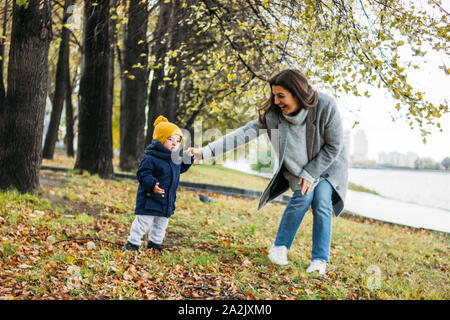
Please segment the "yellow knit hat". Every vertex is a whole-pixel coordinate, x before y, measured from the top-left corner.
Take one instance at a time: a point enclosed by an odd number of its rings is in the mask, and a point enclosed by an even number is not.
[[[168,138],[175,134],[180,136],[180,142],[181,142],[183,138],[183,134],[178,126],[168,121],[165,117],[160,115],[157,118],[154,122],[153,140],[154,139],[160,141],[163,145],[167,138]]]

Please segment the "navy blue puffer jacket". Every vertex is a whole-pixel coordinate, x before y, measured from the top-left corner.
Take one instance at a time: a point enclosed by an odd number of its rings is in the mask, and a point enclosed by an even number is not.
[[[151,144],[145,149],[145,155],[141,162],[137,172],[137,178],[139,182],[136,199],[135,215],[146,215],[170,217],[174,213],[175,207],[176,193],[179,183],[180,173],[186,172],[193,163],[193,157],[184,156],[182,160],[178,155],[172,155],[171,151],[163,146],[158,140],[153,140]],[[159,181],[159,187],[165,191],[164,196],[153,192],[154,186]]]

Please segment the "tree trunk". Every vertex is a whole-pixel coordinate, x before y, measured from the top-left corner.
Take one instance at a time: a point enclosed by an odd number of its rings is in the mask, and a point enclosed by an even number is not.
[[[68,8],[73,5],[74,0],[66,0],[64,6],[63,26],[61,33],[61,39],[55,81],[55,89],[53,101],[53,106],[51,114],[50,121],[45,140],[43,151],[43,158],[48,159],[53,159],[54,150],[58,137],[59,126],[65,97],[66,83],[66,75],[69,69],[69,44],[70,30],[64,27],[71,15],[68,11]]]
[[[67,71],[65,85],[66,83],[66,97],[65,104],[66,112],[65,110],[66,118],[66,135],[65,139],[66,149],[67,156],[74,157],[74,150],[73,146],[74,134],[74,120],[73,115],[72,92],[72,87],[70,77],[70,70]]]
[[[3,125],[0,134],[0,188],[4,189],[13,186],[22,192],[27,192],[39,186],[39,171],[41,160],[42,140],[48,77],[48,51],[52,35],[51,24],[51,5],[50,0],[28,0],[26,5],[18,5],[16,1],[13,2],[13,17],[8,69],[8,79],[7,92],[2,119]]]
[[[179,105],[179,90],[180,86],[177,84],[181,84],[182,61],[178,55],[174,57],[170,57],[168,63],[171,69],[172,70],[165,75],[163,90],[158,91],[160,103],[164,110],[164,114],[170,122],[177,122],[177,113]],[[175,51],[181,47],[183,39],[188,32],[182,22],[182,18],[184,10],[179,2],[173,1],[171,12],[171,17],[170,22],[167,22],[169,31],[169,43],[168,50]]]
[[[103,178],[110,178],[114,177],[112,160],[113,156],[112,145],[112,76],[111,71],[113,67],[112,62],[113,50],[113,23],[110,17],[110,9],[113,8],[114,0],[98,1],[94,7],[91,1],[85,0],[84,17],[85,21],[83,39],[84,55],[83,59],[79,93],[80,98],[79,107],[79,123],[77,157],[75,169],[86,170],[92,174],[98,174]]]
[[[129,171],[137,168],[143,155],[145,144],[145,108],[146,104],[148,83],[147,74],[148,45],[146,40],[146,36],[148,19],[147,1],[130,1],[128,13],[128,21],[127,34],[125,42],[124,68],[126,72],[124,75],[123,99],[120,112],[120,168],[125,171]]]
[[[5,91],[4,80],[4,72],[5,50],[5,46],[4,44],[6,40],[6,36],[8,5],[8,0],[5,0],[4,14],[3,21],[3,28],[2,34],[3,38],[0,39],[0,94],[0,119],[3,113],[6,93]],[[1,122],[0,124],[0,131],[1,129]]]
[[[186,71],[184,67],[186,63],[185,58],[181,57],[179,50],[182,46],[187,47],[196,45],[188,41],[190,35],[193,31],[192,26],[187,24],[184,20],[188,15],[191,1],[187,2],[188,7],[184,9],[182,1],[170,1],[167,3],[161,3],[159,16],[155,31],[154,45],[152,47],[152,53],[156,58],[156,64],[158,67],[154,70],[149,97],[149,106],[146,143],[150,143],[152,137],[153,123],[159,115],[164,115],[170,122],[178,122],[178,116],[180,105],[180,88],[182,84],[183,75]],[[167,62],[167,56],[169,52],[176,52],[175,56],[171,55]],[[197,3],[192,0],[192,4]]]
[[[148,109],[147,130],[145,144],[147,145],[151,143],[153,131],[153,123],[159,115],[164,114],[165,108],[161,101],[160,95],[162,90],[159,86],[163,83],[164,73],[164,61],[168,48],[169,43],[168,36],[170,32],[167,27],[173,17],[171,14],[172,4],[169,2],[162,1],[160,5],[160,11],[155,31],[155,39],[152,48],[152,54],[155,55],[155,64],[157,67],[153,70],[153,74],[148,101]]]

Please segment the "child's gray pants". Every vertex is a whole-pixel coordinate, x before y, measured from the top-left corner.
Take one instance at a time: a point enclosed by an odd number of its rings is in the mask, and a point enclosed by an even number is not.
[[[149,235],[148,236],[149,240],[156,244],[162,244],[165,234],[169,219],[165,217],[145,215],[136,215],[134,220],[131,226],[130,234],[128,238],[129,242],[140,247],[143,236],[150,229]]]

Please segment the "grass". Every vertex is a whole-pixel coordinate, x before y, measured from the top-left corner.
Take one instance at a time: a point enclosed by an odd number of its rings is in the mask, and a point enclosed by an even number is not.
[[[138,252],[122,252],[121,245],[125,243],[132,220],[137,183],[131,180],[111,181],[94,176],[42,171],[42,188],[32,193],[21,194],[13,190],[0,192],[0,299],[442,299],[449,300],[449,244],[447,234],[346,217],[333,218],[333,234],[330,260],[327,275],[307,274],[305,270],[309,263],[311,248],[312,216],[310,212],[305,216],[288,257],[291,263],[285,267],[272,264],[267,257],[267,252],[273,242],[285,205],[269,204],[260,211],[256,210],[258,200],[241,199],[209,193],[217,202],[207,204],[199,201],[197,192],[179,190],[177,197],[177,210],[170,220],[162,253],[142,249]],[[196,166],[182,179],[203,177],[217,181],[226,177],[236,183],[249,186],[254,177],[241,174],[241,182],[227,170],[219,170],[206,166]],[[91,238],[104,240],[65,241],[72,238]]]
[[[238,188],[258,190],[264,190],[267,185],[269,180],[265,178],[241,172],[231,169],[216,165],[209,165],[203,164],[194,166],[181,176],[181,181],[187,181],[217,185],[218,184]]]

